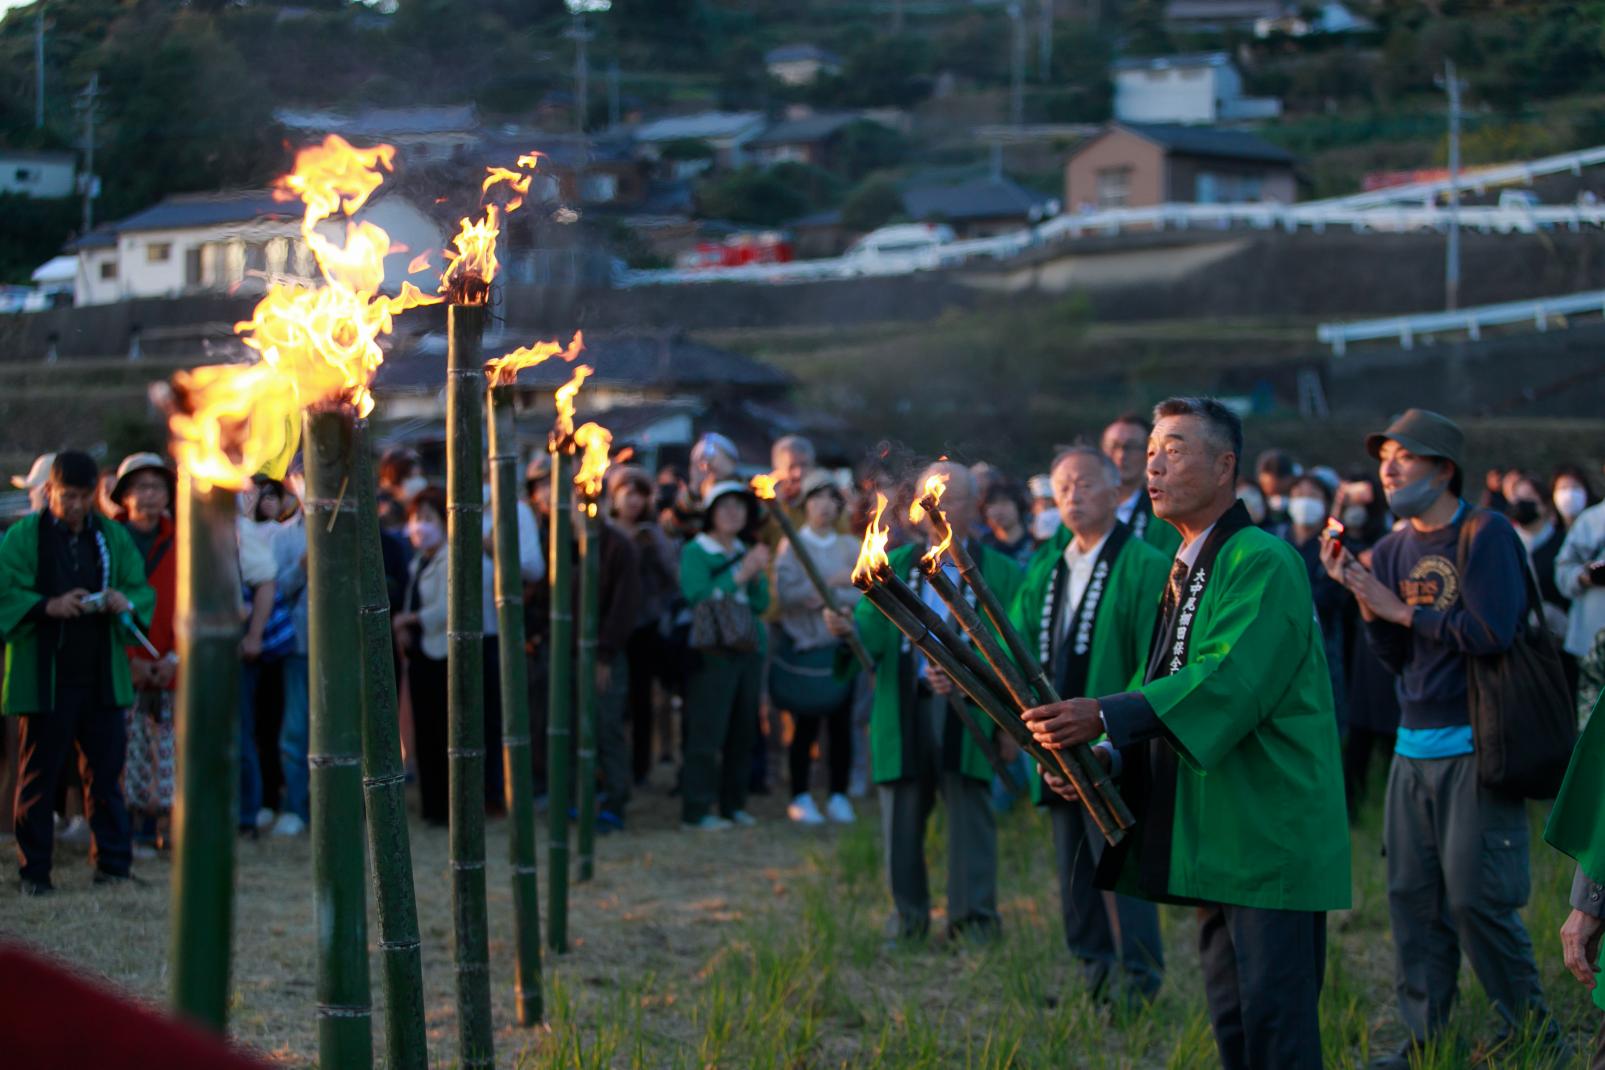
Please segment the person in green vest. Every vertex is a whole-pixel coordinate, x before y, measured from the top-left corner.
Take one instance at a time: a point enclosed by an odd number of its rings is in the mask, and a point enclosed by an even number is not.
[[[1605,986],[1599,985],[1598,975],[1605,963],[1601,956],[1602,937],[1605,933],[1605,720],[1589,717],[1572,755],[1571,761],[1545,828],[1545,840],[1577,862],[1570,898],[1571,912],[1560,931],[1565,966],[1591,993],[1596,1006],[1605,1010]],[[1605,1066],[1605,1021],[1595,1036],[1589,1066],[1595,1070]]]
[[[879,789],[883,839],[894,914],[889,926],[892,936],[919,940],[928,932],[931,906],[924,846],[926,825],[939,794],[945,807],[948,838],[947,925],[949,937],[965,934],[988,938],[1001,930],[996,891],[997,847],[995,818],[989,802],[993,765],[982,745],[967,732],[948,700],[957,692],[949,678],[909,647],[902,634],[865,599],[852,613],[862,641],[875,664],[874,699],[870,722],[871,770]],[[979,518],[972,473],[960,465],[943,462],[928,467],[915,486],[940,473],[949,479],[941,506],[954,532],[974,531]],[[1012,561],[973,538],[968,543],[986,581],[1005,605],[1014,598],[1021,572]],[[946,619],[949,612],[924,580],[917,563],[928,544],[918,540],[890,552],[890,568]],[[837,635],[851,625],[839,616],[826,622]],[[976,711],[989,743],[996,728]],[[950,560],[944,564],[955,583],[960,579]]]
[[[2,712],[20,719],[20,761],[14,823],[19,863],[19,887],[24,895],[50,895],[53,845],[52,807],[58,779],[70,754],[77,749],[86,792],[96,884],[128,882],[131,862],[130,821],[120,783],[126,754],[125,710],[135,702],[126,645],[136,642],[129,625],[147,629],[156,594],[146,581],[144,562],[126,528],[94,512],[98,470],[93,458],[79,451],[62,451],[53,459],[46,507],[11,526],[0,546],[0,636],[8,646]]]
[[[1050,480],[1061,527],[1034,554],[1011,610],[1012,623],[1051,674],[1059,694],[1106,694],[1126,691],[1140,681],[1148,659],[1155,618],[1169,568],[1168,559],[1115,519],[1121,475],[1111,458],[1091,446],[1078,446],[1060,453],[1051,467]],[[1083,809],[1043,789],[1040,779],[1033,786],[1035,799],[1050,808],[1066,946],[1080,962],[1090,992],[1105,993],[1116,975],[1118,987],[1152,1001],[1164,974],[1157,906],[1148,900],[1121,894],[1106,895],[1094,885],[1093,874],[1106,842]]]
[[[1118,492],[1117,519],[1131,529],[1135,536],[1159,550],[1167,557],[1173,556],[1179,547],[1181,540],[1176,528],[1169,524],[1155,521],[1154,510],[1148,495],[1146,467],[1147,448],[1152,426],[1140,413],[1130,412],[1121,415],[1104,429],[1100,445],[1120,473],[1121,481]]]
[[[1097,697],[1075,697],[1024,714],[1041,744],[1057,748],[1109,738],[1097,751],[1111,766],[1138,821],[1126,840],[1104,852],[1097,876],[1100,886],[1160,902],[1195,905],[1207,1002],[1220,1060],[1228,1070],[1319,1070],[1321,1058],[1318,1000],[1325,966],[1326,912],[1350,906],[1350,850],[1333,698],[1306,568],[1289,544],[1255,527],[1235,494],[1243,440],[1239,417],[1213,398],[1173,398],[1158,405],[1148,451],[1148,488],[1156,517],[1175,526],[1183,541],[1171,569],[1142,686]],[[1071,798],[1070,786],[1054,778],[1049,785]]]

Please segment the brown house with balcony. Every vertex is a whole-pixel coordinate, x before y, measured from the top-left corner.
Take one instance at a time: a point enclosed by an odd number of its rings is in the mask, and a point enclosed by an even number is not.
[[[1293,203],[1297,195],[1293,155],[1249,132],[1202,127],[1156,124],[1112,123],[1078,147],[1067,161],[1065,175],[1065,210],[1071,212],[1152,206],[1164,203],[1232,203],[1257,202]]]

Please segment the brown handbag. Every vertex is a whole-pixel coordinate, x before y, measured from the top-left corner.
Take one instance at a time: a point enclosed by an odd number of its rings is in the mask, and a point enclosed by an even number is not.
[[[707,652],[730,653],[746,653],[756,651],[758,646],[757,622],[749,604],[744,600],[728,596],[716,588],[712,595],[692,607],[688,644],[691,649]],[[716,578],[734,566],[741,558],[732,556],[713,569],[711,575]]]

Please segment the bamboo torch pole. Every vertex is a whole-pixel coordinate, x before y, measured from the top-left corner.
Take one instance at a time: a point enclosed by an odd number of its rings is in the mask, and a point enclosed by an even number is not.
[[[512,385],[493,385],[489,390],[490,440],[496,607],[498,616],[504,781],[509,822],[509,846],[515,926],[515,998],[519,1024],[528,1027],[539,1024],[544,1016],[541,980],[541,938],[527,670],[524,647],[525,634],[523,586],[518,529],[518,455],[515,428],[515,393]]]
[[[488,957],[484,819],[483,540],[482,412],[485,388],[481,347],[486,305],[454,302],[448,305],[447,425],[448,431],[448,619],[449,856],[451,868],[460,1063],[465,1067],[494,1066]]]
[[[548,893],[548,947],[561,955],[568,951],[569,809],[572,791],[570,752],[574,714],[573,667],[574,648],[571,563],[573,551],[571,469],[574,447],[572,436],[560,438],[555,432],[548,445],[551,452],[551,487],[549,575],[550,589],[548,727],[548,806],[549,830]]]
[[[979,607],[1005,644],[1016,665],[1029,675],[1031,687],[1015,698],[1023,711],[1034,690],[1036,703],[1049,704],[1061,701],[1043,667],[1012,625],[1005,610],[961,540],[956,538],[939,506],[939,494],[929,488],[919,504],[927,514],[965,582],[975,594]],[[1112,821],[1109,826],[1098,824],[1109,843],[1117,842],[1121,833],[1134,826],[1135,820],[1104,767],[1086,744],[1054,753],[1061,756],[1056,763],[1086,801],[1090,794],[1098,794],[1103,806],[1088,808],[1096,822],[1101,813]],[[992,646],[997,657],[1007,661],[984,628],[979,628],[974,637],[985,653]]]
[[[368,836],[373,855],[373,880],[380,936],[381,978],[385,1000],[385,1048],[387,1065],[396,1070],[427,1070],[427,1044],[420,940],[405,797],[405,783],[397,721],[397,690],[388,594],[385,578],[368,419],[358,418],[353,443],[360,591],[359,631],[362,650],[362,770]]]
[[[354,410],[346,403],[327,403],[307,410],[303,437],[305,444],[308,625],[309,629],[311,834],[318,971],[317,1004],[319,1064],[328,1067],[366,1067],[373,1063],[364,868],[361,704],[360,641],[353,624],[359,603],[356,492],[351,486]]]
[[[235,860],[236,819],[231,800],[238,798],[239,625],[235,490],[226,486],[204,488],[196,483],[187,464],[180,466],[177,502],[177,650],[179,659],[175,705],[177,787],[172,817],[175,845],[172,876],[171,999],[179,1013],[218,1032],[225,1030],[229,996]]]
[[[776,495],[774,478],[760,475],[753,478],[751,485],[756,495],[764,504],[770,515],[781,529],[799,563],[827,609],[842,616],[841,606],[832,589],[823,576],[807,547],[800,539],[795,525]],[[857,634],[848,634],[843,640],[865,672],[873,672],[873,663]]]
[[[577,720],[578,737],[576,752],[578,881],[583,882],[593,879],[597,807],[596,770],[599,700],[597,672],[597,653],[600,608],[601,528],[597,499],[589,486],[581,487],[580,506],[582,517],[580,544],[579,615],[576,664]],[[585,464],[575,480],[577,488],[591,465],[592,446],[587,445]],[[587,425],[581,432],[587,432],[596,425]]]

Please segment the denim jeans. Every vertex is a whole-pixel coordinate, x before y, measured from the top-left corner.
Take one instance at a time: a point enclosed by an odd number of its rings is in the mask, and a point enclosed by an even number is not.
[[[303,822],[310,821],[308,752],[309,744],[309,698],[308,659],[305,654],[286,656],[282,663],[284,699],[283,718],[278,742],[284,780],[284,810],[296,814]]]
[[[262,805],[263,793],[262,779],[255,739],[255,696],[260,666],[254,661],[242,661],[240,675],[241,689],[239,707],[239,737],[240,780],[238,825],[240,829],[256,829],[256,816]]]

